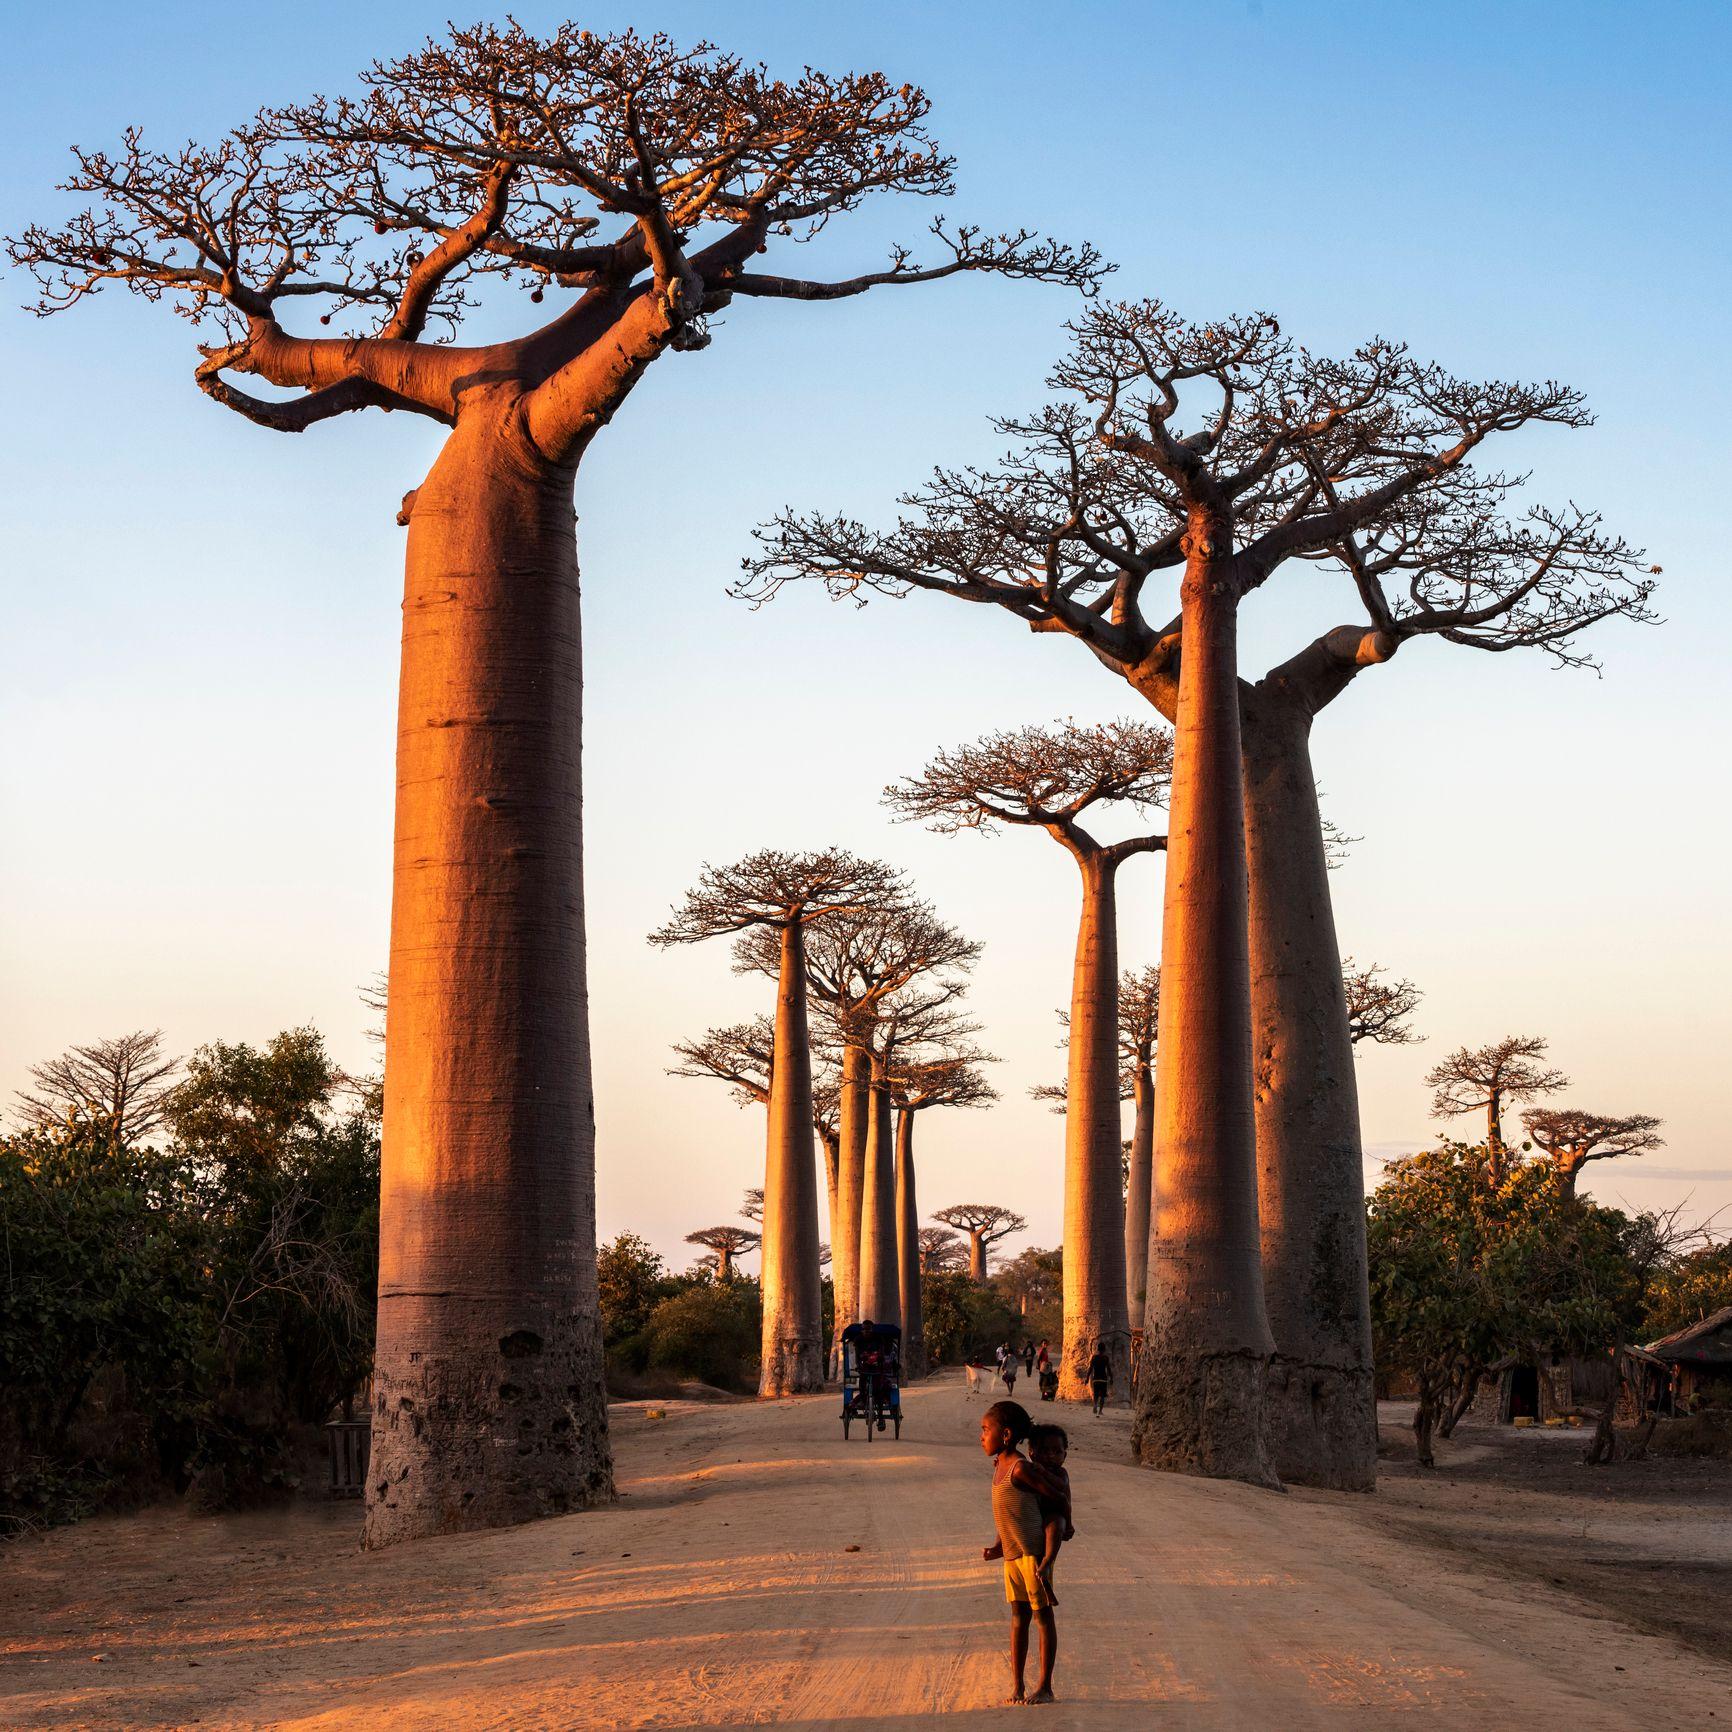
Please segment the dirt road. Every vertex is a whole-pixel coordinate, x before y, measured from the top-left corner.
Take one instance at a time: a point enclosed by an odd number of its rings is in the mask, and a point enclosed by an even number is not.
[[[625,1498],[617,1508],[516,1530],[360,1555],[352,1506],[216,1521],[167,1511],[84,1524],[0,1555],[0,1724],[23,1726],[523,1729],[736,1726],[907,1728],[995,1719],[1007,1687],[999,1572],[978,1557],[991,1532],[975,1402],[954,1376],[909,1392],[903,1441],[843,1444],[830,1397],[767,1405],[627,1404],[613,1410]],[[1610,1620],[1583,1603],[1381,1532],[1356,1499],[1279,1494],[1150,1474],[1126,1465],[1128,1417],[1068,1409],[1079,1536],[1061,1561],[1060,1704],[1027,1711],[1052,1728],[1316,1729],[1498,1725],[1529,1717],[1581,1729],[1732,1726],[1732,1670]]]

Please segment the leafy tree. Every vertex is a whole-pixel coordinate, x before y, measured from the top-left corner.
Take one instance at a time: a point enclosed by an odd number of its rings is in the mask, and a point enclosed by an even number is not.
[[[242,1183],[292,1162],[297,1149],[317,1139],[324,1127],[341,1077],[316,1029],[304,1027],[280,1032],[262,1050],[247,1043],[213,1042],[196,1050],[187,1062],[185,1078],[167,1102],[165,1118],[176,1142],[200,1168],[216,1179]]]
[[[988,1353],[992,1344],[1006,1340],[1017,1326],[1016,1314],[995,1289],[979,1285],[965,1272],[949,1271],[929,1276],[925,1283],[923,1330],[927,1361],[931,1365],[960,1363],[964,1358]]]
[[[57,1506],[65,1498],[99,1491],[128,1466],[112,1431],[101,1462],[73,1445],[74,1430],[93,1386],[105,1372],[120,1379],[125,1404],[140,1423],[144,1456],[175,1465],[192,1422],[208,1331],[208,1298],[201,1279],[201,1229],[179,1158],[136,1147],[114,1136],[112,1121],[75,1112],[59,1123],[0,1140],[0,1481],[0,1519],[29,1520],[72,1512]]]
[[[1646,1298],[1642,1337],[1647,1341],[1686,1328],[1719,1310],[1732,1306],[1732,1241],[1707,1245],[1663,1264],[1651,1277]]]
[[[645,1328],[649,1362],[657,1367],[721,1387],[743,1391],[753,1386],[759,1346],[762,1306],[759,1284],[748,1277],[723,1282],[698,1282],[663,1300],[651,1312]]]
[[[1414,1426],[1421,1466],[1433,1466],[1433,1429],[1465,1405],[1483,1372],[1503,1354],[1584,1353],[1605,1350],[1624,1337],[1637,1312],[1641,1278],[1629,1244],[1635,1227],[1623,1215],[1575,1199],[1537,1162],[1508,1168],[1489,1147],[1446,1144],[1393,1164],[1370,1201],[1368,1230],[1373,1318],[1379,1364],[1412,1373],[1420,1391]]]
[[[640,1235],[624,1231],[599,1250],[597,1260],[600,1310],[605,1344],[610,1351],[642,1331],[655,1305],[664,1297],[666,1272],[662,1259]]]

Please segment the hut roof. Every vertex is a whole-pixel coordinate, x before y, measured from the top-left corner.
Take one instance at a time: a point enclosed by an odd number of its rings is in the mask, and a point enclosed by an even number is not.
[[[1648,1344],[1648,1351],[1669,1362],[1684,1360],[1708,1360],[1732,1363],[1732,1305],[1713,1313],[1694,1324]]]

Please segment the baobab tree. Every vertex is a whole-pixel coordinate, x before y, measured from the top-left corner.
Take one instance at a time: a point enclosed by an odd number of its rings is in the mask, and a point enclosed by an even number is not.
[[[774,1046],[770,1071],[761,1266],[763,1311],[760,1395],[770,1397],[821,1390],[824,1376],[805,949],[807,928],[872,906],[884,896],[894,877],[880,865],[837,849],[801,855],[766,849],[724,869],[708,866],[670,922],[651,936],[651,943],[667,946],[759,929],[774,937],[778,953]]]
[[[811,994],[825,1012],[826,1039],[840,1048],[837,1123],[839,1179],[836,1214],[832,1225],[834,1338],[861,1316],[861,1246],[871,1122],[874,1033],[884,1003],[919,979],[924,993],[946,1003],[964,989],[966,974],[980,954],[980,945],[941,919],[931,905],[913,898],[902,875],[893,875],[880,902],[872,909],[826,922],[811,934],[806,954]],[[776,959],[766,933],[748,933],[736,944],[734,965],[737,971],[773,973]],[[894,1146],[887,1123],[880,1144],[880,1175],[888,1174]],[[885,1208],[893,1207],[893,1189],[881,1199]],[[895,1279],[888,1270],[879,1270],[883,1283]]]
[[[670,1075],[715,1079],[728,1082],[739,1105],[769,1105],[774,1059],[774,1021],[762,1015],[747,1022],[710,1029],[697,1039],[672,1045],[682,1062],[668,1070]],[[834,1060],[821,1045],[815,1045],[812,1054],[813,1129],[824,1150],[828,1216],[834,1236],[837,1201],[837,1155],[835,1129],[837,1082]],[[761,1187],[746,1190],[742,1212],[748,1220],[762,1219],[763,1192]]]
[[[1119,1098],[1133,1102],[1133,1133],[1121,1146],[1121,1180],[1124,1196],[1124,1246],[1128,1325],[1133,1332],[1143,1328],[1152,1194],[1154,1126],[1154,1091],[1153,1060],[1157,1033],[1160,969],[1157,963],[1138,971],[1127,971],[1119,983],[1118,1011]],[[1054,1102],[1054,1112],[1067,1111],[1067,1085],[1038,1085],[1029,1090],[1032,1098]],[[1060,1013],[1067,1028],[1067,1045],[1069,1016]]]
[[[72,1047],[58,1057],[29,1067],[33,1087],[15,1094],[15,1112],[26,1127],[47,1126],[63,1119],[74,1110],[90,1112],[107,1122],[111,1139],[120,1144],[140,1143],[162,1127],[182,1061],[162,1051],[162,1030],[140,1030]]]
[[[1663,1121],[1651,1115],[1604,1116],[1579,1109],[1538,1109],[1525,1111],[1522,1121],[1533,1144],[1551,1161],[1564,1191],[1573,1195],[1582,1169],[1588,1162],[1643,1154],[1666,1145],[1657,1133]]]
[[[1434,1090],[1431,1115],[1438,1118],[1456,1117],[1482,1111],[1486,1114],[1488,1154],[1492,1184],[1500,1183],[1508,1166],[1508,1151],[1503,1132],[1503,1114],[1506,1106],[1569,1087],[1568,1075],[1542,1062],[1549,1046],[1544,1037],[1510,1036],[1477,1049],[1459,1047],[1428,1072],[1424,1082]]]
[[[1382,967],[1375,963],[1362,967],[1349,957],[1342,962],[1342,977],[1350,1041],[1354,1046],[1363,1042],[1392,1045],[1414,1044],[1426,1038],[1413,1030],[1409,1020],[1424,996],[1410,979],[1386,980]]]
[[[1266,1479],[1259,1405],[1281,1473],[1307,1483],[1369,1489],[1375,1446],[1357,1094],[1309,735],[1318,713],[1415,636],[1492,652],[1531,648],[1580,666],[1579,633],[1612,615],[1647,621],[1653,569],[1584,510],[1509,510],[1522,478],[1474,467],[1482,445],[1530,424],[1582,427],[1589,419],[1579,394],[1563,385],[1464,382],[1380,339],[1336,360],[1291,346],[1267,314],[1191,326],[1156,301],[1091,309],[1051,382],[1066,395],[1032,415],[995,423],[1014,445],[998,464],[938,471],[886,532],[843,517],[785,512],[766,528],[738,593],[760,601],[794,578],[818,579],[839,597],[924,590],[1002,609],[1037,632],[1076,640],[1177,725],[1167,911],[1158,1097],[1163,1124],[1185,1135],[1157,1136],[1159,1230],[1152,1236],[1148,1350],[1161,1373],[1142,1378],[1138,1453],[1150,1464]],[[1236,616],[1240,600],[1295,560],[1334,568],[1361,619],[1325,630],[1258,680],[1237,679]],[[1149,589],[1165,572],[1179,574],[1177,617]]]
[[[968,1266],[968,1249],[961,1235],[947,1228],[927,1226],[918,1230],[918,1251],[921,1274],[925,1276],[966,1270]]]
[[[718,1281],[733,1280],[735,1259],[757,1248],[761,1235],[749,1229],[724,1225],[696,1231],[685,1236],[685,1242],[703,1247],[711,1253]]]
[[[997,1059],[966,1042],[953,1038],[943,1042],[904,1043],[900,1055],[893,1050],[888,1068],[890,1093],[896,1114],[894,1190],[899,1303],[904,1342],[903,1363],[908,1375],[920,1378],[926,1370],[922,1292],[923,1265],[914,1134],[917,1114],[935,1107],[986,1107],[999,1098],[979,1068]]]
[[[991,834],[1001,825],[1040,828],[1069,852],[1081,872],[1082,900],[1072,977],[1066,1103],[1064,1340],[1059,1365],[1061,1398],[1088,1398],[1087,1366],[1098,1342],[1106,1342],[1115,1364],[1117,1388],[1129,1389],[1129,1330],[1124,1259],[1124,1209],[1119,1180],[1117,873],[1124,860],[1165,847],[1164,834],[1144,834],[1109,843],[1097,839],[1081,821],[1096,808],[1121,802],[1140,812],[1165,803],[1172,770],[1172,736],[1162,727],[1123,721],[1089,726],[1071,723],[998,733],[938,754],[918,775],[888,786],[883,799],[897,817],[952,834],[965,829]]]
[[[1022,1215],[1001,1206],[966,1202],[936,1211],[931,1218],[966,1233],[968,1241],[968,1269],[971,1280],[982,1285],[988,1277],[988,1252],[1003,1239],[1027,1230],[1027,1221]]]
[[[1126,1158],[1124,1238],[1128,1324],[1133,1331],[1144,1327],[1153,1178],[1155,1119],[1153,1060],[1156,1046],[1161,972],[1158,963],[1125,973],[1119,985],[1118,1040],[1122,1090],[1127,1089],[1133,1104],[1133,1127]]]
[[[931,264],[898,245],[884,269],[822,282],[750,268],[767,249],[805,241],[877,193],[949,194],[953,167],[925,132],[926,96],[876,73],[784,79],[713,46],[561,25],[542,37],[513,24],[468,28],[362,72],[357,93],[268,108],[211,144],[155,149],[132,127],[113,150],[79,150],[64,190],[89,202],[60,225],[33,225],[8,243],[10,258],[36,277],[39,314],[61,313],[114,286],[178,308],[202,333],[194,383],[214,402],[271,431],[298,432],[360,409],[404,410],[450,430],[431,471],[400,508],[408,539],[401,668],[374,1449],[366,1543],[513,1522],[611,1496],[594,1266],[592,1093],[589,1075],[580,838],[580,621],[573,497],[587,448],[659,356],[706,346],[711,316],[737,299],[821,302],[978,271],[1092,287],[1101,270],[1093,250],[935,223]],[[513,287],[525,291],[518,333],[474,346],[443,340]]]
[[[898,1136],[898,1084],[923,1055],[948,1052],[980,1062],[991,1059],[969,1043],[980,1028],[956,1007],[955,1001],[967,988],[959,975],[928,987],[917,981],[877,1001],[871,1030],[868,1126],[860,1234],[858,1316],[908,1329],[902,1305],[907,1291],[904,1253],[919,1218],[905,1210],[902,1138]],[[907,1128],[907,1181],[912,1189],[912,1123]]]

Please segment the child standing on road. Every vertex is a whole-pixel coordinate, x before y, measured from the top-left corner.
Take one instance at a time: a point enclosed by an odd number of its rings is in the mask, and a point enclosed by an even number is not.
[[[998,1401],[989,1406],[981,1421],[981,1449],[993,1459],[992,1505],[997,1541],[982,1552],[985,1560],[1002,1559],[1006,1594],[1011,1616],[1012,1704],[1051,1702],[1057,1639],[1050,1584],[1041,1571],[1047,1543],[1041,1505],[1042,1498],[1056,1502],[1069,1522],[1068,1487],[1019,1453],[1018,1445],[1028,1439],[1034,1426],[1026,1410],[1013,1401]],[[1031,1621],[1040,1623],[1040,1674],[1033,1696],[1025,1695],[1025,1674]]]

